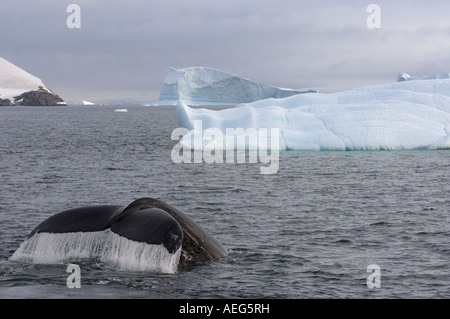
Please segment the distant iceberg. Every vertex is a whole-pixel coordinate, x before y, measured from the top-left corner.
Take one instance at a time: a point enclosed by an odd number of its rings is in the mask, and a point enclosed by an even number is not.
[[[198,137],[202,138],[202,134],[195,134],[195,123],[201,122],[203,131],[209,128],[219,129],[225,135],[227,128],[258,129],[267,129],[278,128],[280,132],[279,150],[331,150],[335,151],[356,150],[393,150],[416,149],[450,149],[450,79],[433,79],[435,80],[405,81],[381,85],[362,87],[347,91],[327,94],[301,94],[279,99],[267,99],[218,111],[214,110],[189,108],[181,99],[178,103],[177,117],[180,128],[186,128],[189,132],[182,137],[182,144],[193,149],[206,144],[216,143],[215,150],[222,147],[220,138],[215,142],[210,140],[194,141]]]
[[[86,101],[83,100],[81,103],[81,105],[90,106],[92,106],[96,104],[94,102]]]
[[[398,76],[398,82],[407,81],[418,80],[422,80],[441,79],[448,79],[450,78],[450,74],[448,73],[432,74],[434,75],[428,76],[410,76],[409,74],[405,73],[400,73]]]
[[[69,101],[66,103],[70,106],[93,106],[97,105],[96,103],[85,100],[80,100],[82,101]]]
[[[259,83],[240,77],[236,75],[211,68],[205,67],[192,67],[181,69],[170,68],[164,80],[164,84],[158,101],[146,105],[176,105],[178,100],[181,99],[188,105],[235,105],[241,103],[246,103],[268,98],[280,98],[308,92],[316,92],[312,90],[302,91],[279,88]]]

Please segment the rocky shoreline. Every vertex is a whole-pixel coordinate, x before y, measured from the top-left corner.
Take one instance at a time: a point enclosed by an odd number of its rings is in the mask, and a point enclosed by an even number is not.
[[[25,92],[18,96],[14,97],[14,102],[9,99],[4,99],[0,98],[0,106],[61,106],[66,105],[62,98],[57,95],[53,93],[48,92],[42,88],[39,88],[39,90]]]

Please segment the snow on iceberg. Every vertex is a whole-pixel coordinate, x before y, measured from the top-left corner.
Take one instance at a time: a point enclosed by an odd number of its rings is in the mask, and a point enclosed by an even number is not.
[[[409,81],[373,86],[362,87],[347,91],[327,94],[302,94],[280,99],[267,99],[222,110],[192,109],[180,100],[177,107],[177,116],[179,127],[184,128],[189,132],[182,137],[181,142],[187,148],[195,149],[213,143],[216,150],[222,147],[222,138],[212,142],[210,133],[209,140],[195,141],[203,136],[196,131],[194,124],[201,123],[203,131],[212,128],[222,132],[226,138],[227,128],[257,129],[266,129],[279,128],[279,142],[270,145],[278,145],[280,150],[392,150],[415,149],[450,149],[450,79],[438,79],[436,80]]]
[[[405,73],[400,73],[398,76],[398,82],[406,81],[419,80],[441,79],[448,79],[450,78],[450,74],[448,73],[432,74],[434,75],[428,76],[418,76],[420,77],[414,76],[410,76],[409,74]]]
[[[170,68],[168,71],[164,80],[164,84],[158,101],[148,104],[151,105],[176,105],[178,100],[181,99],[188,105],[235,105],[241,103],[246,103],[268,98],[281,98],[305,92],[296,90],[279,88],[262,84],[240,77],[236,75],[211,68],[205,67],[189,67],[191,68],[180,69]],[[307,92],[316,92],[311,90]]]

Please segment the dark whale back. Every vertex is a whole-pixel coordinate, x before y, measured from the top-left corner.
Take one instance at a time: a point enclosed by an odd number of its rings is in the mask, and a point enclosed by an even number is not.
[[[186,215],[173,206],[157,199],[151,198],[141,198],[130,204],[124,211],[135,206],[145,205],[163,210],[172,216],[179,224],[183,232],[183,240],[181,261],[204,261],[226,257],[228,253],[226,249],[207,231]]]

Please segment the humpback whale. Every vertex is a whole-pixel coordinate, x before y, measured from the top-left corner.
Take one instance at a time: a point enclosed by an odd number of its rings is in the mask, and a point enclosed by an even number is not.
[[[189,217],[176,208],[158,199],[152,198],[142,198],[134,201],[127,206],[107,205],[90,206],[71,209],[60,212],[50,217],[34,228],[28,236],[27,241],[40,234],[94,233],[108,230],[115,234],[135,242],[166,247],[165,248],[169,254],[178,254],[180,263],[191,262],[201,262],[226,257],[228,252],[211,234]]]

